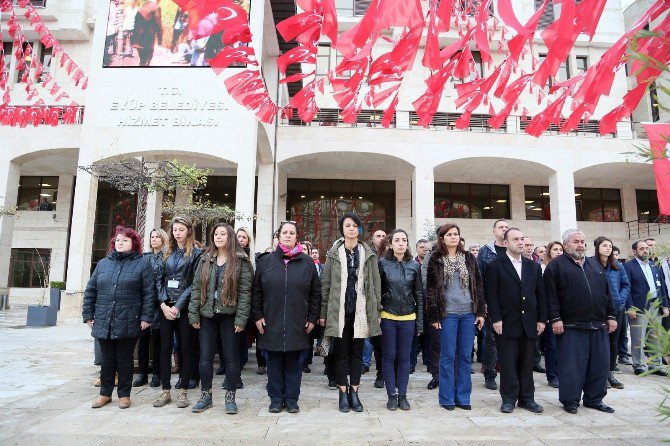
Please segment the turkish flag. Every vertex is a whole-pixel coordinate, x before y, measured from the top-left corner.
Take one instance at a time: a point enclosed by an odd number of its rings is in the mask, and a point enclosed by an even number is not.
[[[229,27],[248,23],[248,18],[247,13],[243,8],[229,0],[206,0],[202,1],[174,0],[184,11],[188,11],[189,27],[193,35],[193,39],[197,39],[215,34]]]
[[[643,125],[648,135],[653,157],[653,165],[657,191],[657,196],[659,207],[659,213],[662,215],[670,215],[670,163],[667,152],[670,147],[669,143],[670,139],[670,124],[666,123],[652,123]]]

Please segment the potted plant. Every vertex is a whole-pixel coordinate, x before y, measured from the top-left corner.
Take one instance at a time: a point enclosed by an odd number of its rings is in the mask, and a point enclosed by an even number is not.
[[[57,322],[57,318],[58,306],[44,305],[47,291],[51,294],[49,285],[50,285],[49,277],[51,265],[46,265],[42,256],[37,248],[35,251],[40,262],[41,267],[36,271],[40,277],[43,287],[43,291],[41,294],[41,298],[37,305],[32,305],[28,306],[27,320],[26,325],[29,326],[41,327],[48,326],[55,326]],[[59,289],[57,293],[61,293]],[[60,301],[60,296],[57,300]]]
[[[61,290],[65,289],[65,282],[59,281],[50,281],[50,301],[49,306],[56,308],[59,312],[60,308],[61,294]]]

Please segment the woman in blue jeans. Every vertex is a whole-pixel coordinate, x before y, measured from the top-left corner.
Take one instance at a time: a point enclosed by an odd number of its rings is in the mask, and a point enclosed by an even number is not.
[[[439,363],[439,404],[445,409],[452,410],[456,407],[466,410],[471,410],[470,397],[472,388],[471,375],[472,352],[475,333],[475,324],[480,330],[484,323],[485,307],[484,302],[483,281],[474,256],[465,250],[460,243],[460,229],[456,224],[449,223],[438,228],[437,246],[429,260],[427,270],[427,298],[426,302],[428,322],[440,332],[441,349]]]
[[[389,234],[390,248],[379,261],[379,268],[382,288],[381,335],[383,362],[383,374],[388,396],[387,409],[392,410],[400,409],[409,410],[410,406],[407,400],[407,389],[410,371],[410,355],[413,339],[423,330],[423,315],[422,284],[419,264],[413,259],[408,243],[408,235],[403,229],[396,229]]]

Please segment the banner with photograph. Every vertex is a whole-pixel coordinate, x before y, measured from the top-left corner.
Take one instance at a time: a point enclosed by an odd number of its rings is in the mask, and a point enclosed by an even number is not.
[[[188,13],[181,10],[178,5],[171,0],[110,0],[106,31],[103,61],[103,67],[209,67],[208,60],[216,56],[225,45],[221,42],[223,32],[195,40],[189,29]],[[232,0],[249,14],[250,10],[251,0]],[[244,67],[244,63],[230,65]]]

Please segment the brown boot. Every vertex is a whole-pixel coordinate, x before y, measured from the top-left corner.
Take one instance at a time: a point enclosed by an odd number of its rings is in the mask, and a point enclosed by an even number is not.
[[[104,406],[112,401],[111,397],[104,396],[101,395],[92,403],[91,407],[95,409],[100,408]]]
[[[101,387],[101,379],[99,375],[98,378],[95,380],[93,385],[96,387]]]
[[[154,401],[153,406],[154,407],[162,407],[171,402],[171,396],[170,391],[169,389],[165,389],[158,398],[158,399]]]
[[[119,400],[119,408],[122,409],[126,409],[130,407],[131,406],[131,402],[129,397],[120,397]]]
[[[180,367],[179,356],[177,353],[173,353],[173,365],[171,369],[171,374],[176,374],[180,372]]]

